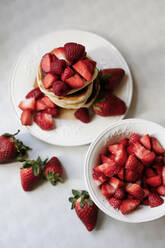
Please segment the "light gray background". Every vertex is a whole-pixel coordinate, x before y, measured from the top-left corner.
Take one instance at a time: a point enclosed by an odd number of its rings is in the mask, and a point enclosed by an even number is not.
[[[19,137],[34,148],[30,157],[35,157],[37,153],[44,157],[54,155],[59,156],[64,165],[68,179],[64,185],[59,185],[55,188],[46,183],[32,193],[24,193],[21,188],[19,180],[19,164],[1,165],[0,172],[0,247],[42,248],[53,247],[60,248],[89,247],[93,248],[102,247],[134,248],[139,247],[149,248],[155,246],[159,248],[164,247],[165,217],[155,221],[143,224],[126,224],[110,218],[100,213],[98,221],[98,228],[93,233],[88,233],[75,215],[74,211],[70,211],[70,206],[67,200],[72,188],[83,187],[83,163],[88,146],[73,148],[54,147],[41,142],[28,134],[25,128],[21,127],[12,107],[9,95],[9,78],[13,64],[16,60],[21,50],[32,41],[42,35],[58,29],[75,28],[94,32],[108,39],[117,46],[130,65],[134,79],[134,93],[132,105],[127,117],[137,117],[155,121],[165,126],[164,108],[165,104],[165,19],[165,0],[107,0],[97,1],[83,0],[56,1],[47,0],[43,1],[17,0],[0,0],[0,113],[1,119],[0,132],[9,131],[15,131],[18,127],[22,131]]]

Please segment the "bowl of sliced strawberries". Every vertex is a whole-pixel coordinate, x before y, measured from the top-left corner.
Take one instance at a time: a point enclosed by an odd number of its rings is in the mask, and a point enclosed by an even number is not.
[[[133,223],[138,223],[150,221],[159,218],[165,214],[165,128],[153,122],[139,119],[126,119],[118,122],[112,125],[101,133],[90,146],[86,156],[85,167],[85,180],[88,191],[92,199],[101,210],[108,215],[118,220]]]

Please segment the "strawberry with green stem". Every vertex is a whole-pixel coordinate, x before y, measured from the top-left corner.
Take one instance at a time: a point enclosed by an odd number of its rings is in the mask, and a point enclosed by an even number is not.
[[[43,162],[39,156],[36,160],[28,160],[24,161],[22,168],[20,170],[21,183],[24,190],[25,191],[30,191],[35,187],[42,177],[42,172],[44,168],[46,163],[47,163],[47,159],[46,158]]]
[[[14,134],[6,133],[0,136],[0,163],[4,163],[16,160],[21,161],[23,160],[23,158],[27,153],[27,151],[31,149],[27,146],[24,145],[23,142],[15,138],[15,136],[21,131],[19,130]]]
[[[57,182],[61,182],[62,183],[64,181],[62,177],[63,175],[63,171],[62,166],[58,158],[56,157],[52,157],[46,164],[44,169],[44,173],[46,178],[52,185],[56,185]]]
[[[88,231],[92,231],[95,227],[96,226],[98,209],[97,207],[91,199],[87,191],[81,190],[83,191],[72,190],[73,197],[70,197],[69,200],[72,204],[71,209],[75,208],[76,213],[77,215],[86,227]]]

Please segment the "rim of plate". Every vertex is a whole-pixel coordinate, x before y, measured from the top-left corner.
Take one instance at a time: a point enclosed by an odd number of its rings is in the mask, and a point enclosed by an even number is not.
[[[119,117],[119,119],[117,122],[123,119],[124,119],[128,112],[131,105],[133,93],[133,81],[132,74],[127,62],[124,57],[115,45],[110,41],[99,35],[93,32],[75,29],[60,29],[62,30],[57,30],[53,32],[47,33],[41,36],[40,36],[35,40],[24,47],[17,58],[16,63],[12,65],[9,78],[10,85],[9,89],[9,93],[13,108],[16,113],[17,118],[20,122],[20,117],[17,110],[18,106],[17,107],[14,98],[13,89],[14,91],[14,80],[16,71],[20,61],[25,54],[27,49],[32,46],[39,42],[41,41],[39,40],[45,39],[50,36],[52,36],[57,33],[70,32],[68,33],[73,32],[82,33],[88,35],[88,34],[96,37],[97,38],[104,40],[104,42],[111,46],[111,48],[119,54],[120,58],[123,62],[127,68],[127,70],[129,73],[129,80],[130,78],[129,87],[129,93],[128,98],[127,109],[125,113]],[[33,132],[32,128],[27,126],[23,126],[30,132],[30,134],[42,141],[49,144],[65,147],[73,147],[85,145],[89,145],[89,144],[94,141],[89,140],[83,141],[77,144],[61,144],[54,142],[47,141],[40,136],[37,132]],[[114,123],[110,124],[113,125]]]
[[[103,136],[109,132],[114,128],[120,126],[124,123],[126,124],[127,123],[142,123],[155,126],[159,128],[159,130],[161,130],[165,132],[165,128],[159,124],[156,123],[148,120],[136,118],[129,118],[131,119],[120,120],[115,123],[112,124],[107,128],[101,132],[100,132],[96,138],[90,145],[86,154],[84,166],[84,178],[86,187],[89,193],[91,198],[98,207],[98,208],[109,216],[120,221],[126,222],[129,223],[141,223],[148,222],[153,220],[158,219],[165,215],[165,212],[163,211],[158,214],[155,215],[147,218],[137,220],[137,221],[129,219],[126,220],[122,219],[121,218],[118,214],[113,214],[115,213],[108,211],[110,210],[103,205],[98,199],[98,198],[93,189],[89,178],[90,169],[89,167],[91,154],[97,145],[97,143],[101,140]]]

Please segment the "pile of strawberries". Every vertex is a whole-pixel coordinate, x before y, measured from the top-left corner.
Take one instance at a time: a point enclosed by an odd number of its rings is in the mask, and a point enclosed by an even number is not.
[[[107,153],[106,155],[102,154],[100,155],[101,159],[101,164],[93,168],[93,178],[97,184],[100,188],[103,195],[108,201],[111,206],[115,209],[119,209],[123,215],[128,214],[137,208],[140,204],[144,205],[148,205],[152,208],[160,205],[165,201],[160,197],[165,195],[165,151],[159,142],[155,137],[151,137],[147,134],[141,137],[137,133],[132,133],[128,139],[126,138],[120,141],[119,143],[108,146]]]
[[[65,44],[64,47],[60,47],[55,49],[50,53],[45,54],[42,58],[41,63],[41,67],[44,74],[43,82],[45,89],[53,88],[54,94],[60,96],[64,96],[73,88],[80,88],[84,85],[85,81],[91,81],[94,70],[96,66],[96,62],[86,57],[86,53],[85,48],[83,45],[71,42]]]
[[[33,121],[33,119],[40,128],[44,130],[50,130],[54,128],[54,123],[53,118],[57,117],[59,113],[59,108],[46,96],[41,92],[39,88],[36,88],[32,90],[26,95],[26,99],[20,102],[19,107],[23,112],[22,111],[21,117],[21,121],[22,125],[32,125]]]

